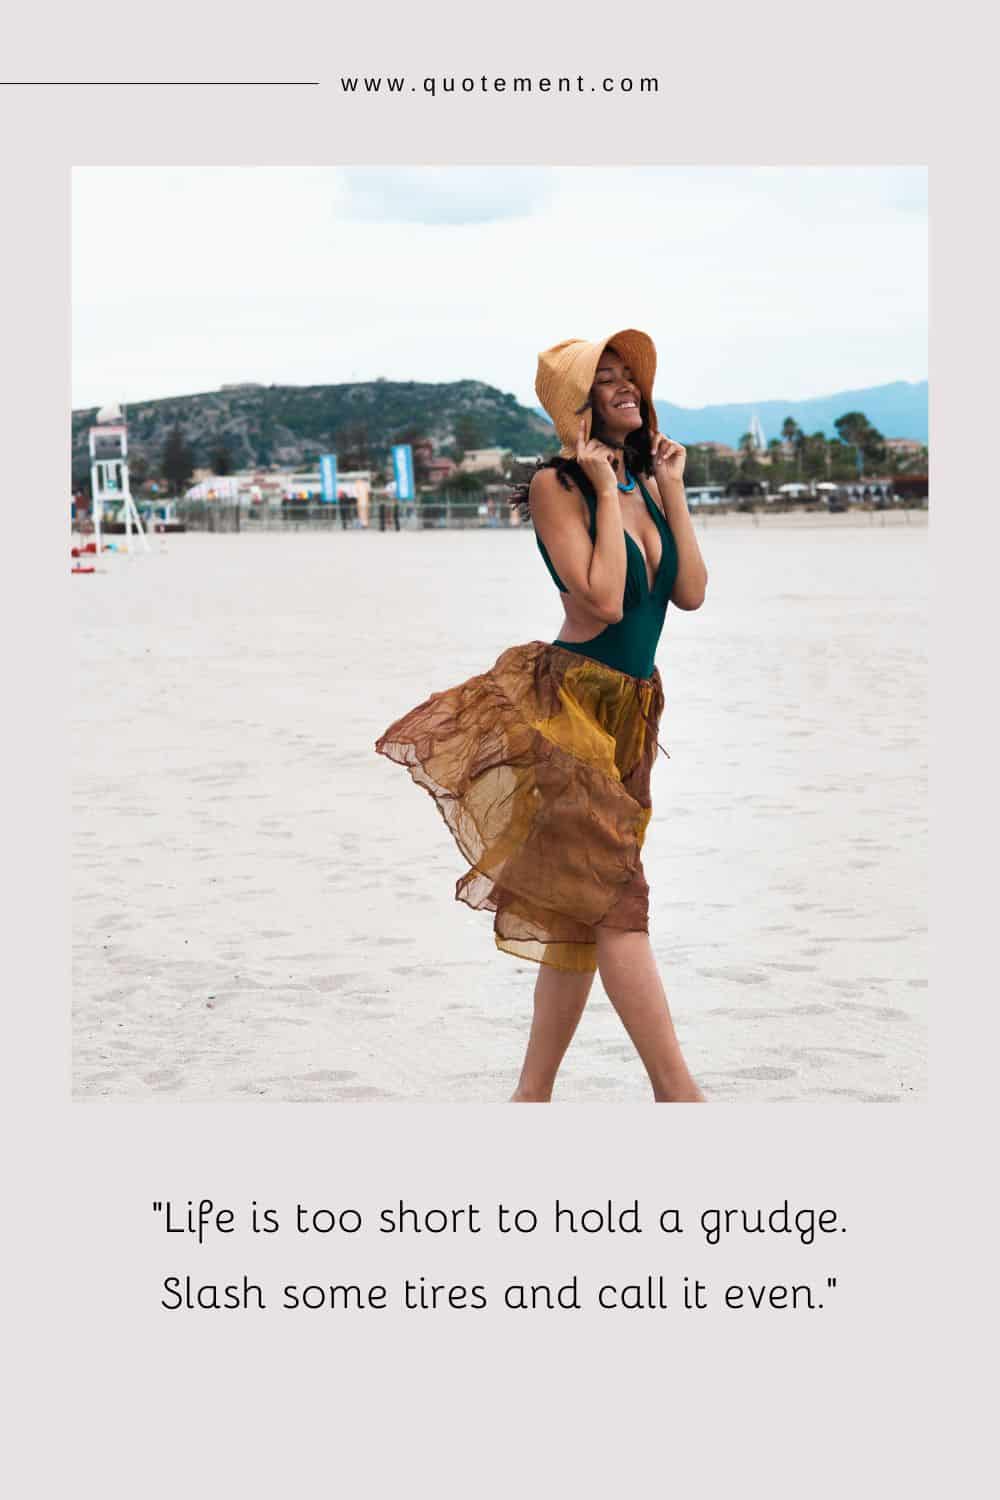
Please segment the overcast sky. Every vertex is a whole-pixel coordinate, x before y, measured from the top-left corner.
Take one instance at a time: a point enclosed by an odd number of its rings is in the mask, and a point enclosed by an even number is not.
[[[648,330],[659,348],[658,397],[686,406],[804,397],[927,375],[927,169],[910,167],[365,167],[84,167],[73,171],[73,405],[78,407],[191,393],[242,380],[303,384],[375,379],[438,381],[479,378],[533,405],[536,352],[569,336],[595,339],[627,325]]]

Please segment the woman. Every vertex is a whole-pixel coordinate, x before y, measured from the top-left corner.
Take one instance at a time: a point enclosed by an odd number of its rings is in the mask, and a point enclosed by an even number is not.
[[[493,911],[496,948],[538,962],[532,1026],[514,1102],[547,1102],[597,973],[645,1065],[656,1102],[703,1102],[679,1047],[648,936],[649,896],[640,853],[651,811],[649,786],[664,695],[654,658],[668,602],[692,610],[703,603],[707,575],[686,505],[683,482],[685,450],[658,432],[652,395],[657,353],[649,336],[631,328],[598,343],[568,340],[539,355],[536,391],[563,444],[558,456],[537,467],[529,487],[512,498],[531,514],[541,555],[563,597],[565,620],[557,639],[511,646],[486,672],[429,697],[392,724],[374,744],[377,751],[407,767],[414,782],[429,791],[471,867],[457,882],[455,896],[474,908]]]

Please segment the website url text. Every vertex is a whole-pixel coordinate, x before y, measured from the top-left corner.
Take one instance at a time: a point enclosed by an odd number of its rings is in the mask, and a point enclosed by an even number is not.
[[[654,76],[628,77],[605,77],[588,86],[583,75],[554,77],[544,76],[534,77],[526,76],[502,77],[445,75],[424,77],[418,82],[407,83],[406,76],[376,75],[374,76],[340,77],[341,90],[345,92],[386,93],[423,92],[433,97],[442,94],[510,92],[515,94],[548,93],[623,92],[658,93],[660,80]]]

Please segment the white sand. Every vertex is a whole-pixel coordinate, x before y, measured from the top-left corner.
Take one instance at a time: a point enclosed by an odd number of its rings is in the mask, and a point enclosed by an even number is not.
[[[509,643],[555,636],[562,613],[529,531],[175,536],[138,558],[109,557],[105,573],[75,579],[75,1093],[79,1099],[385,1101],[502,1101],[513,1086],[529,1021],[536,966],[496,951],[489,917],[453,900],[463,861],[429,796],[372,749],[377,733],[427,694],[487,668]],[[910,1101],[924,1096],[925,996],[927,523],[918,514],[800,518],[713,517],[698,528],[711,577],[702,611],[669,613],[658,657],[667,697],[653,784],[654,811],[643,855],[652,894],[651,936],[691,1067],[715,1102]],[[557,1101],[643,1101],[649,1097],[643,1071],[598,981],[560,1080]]]

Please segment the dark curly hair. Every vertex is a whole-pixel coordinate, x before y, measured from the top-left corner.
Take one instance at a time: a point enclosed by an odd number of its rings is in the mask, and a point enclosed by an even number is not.
[[[641,427],[626,436],[623,446],[625,464],[630,473],[648,476],[652,470],[652,446],[649,424],[649,406],[644,397],[640,397]],[[556,454],[535,464],[531,478],[544,468],[554,468],[561,485],[568,490],[570,477],[579,484],[581,472],[575,460]],[[513,487],[508,496],[508,503],[518,514],[522,521],[531,520],[528,501],[531,479]],[[592,431],[592,437],[606,442],[596,424]]]

